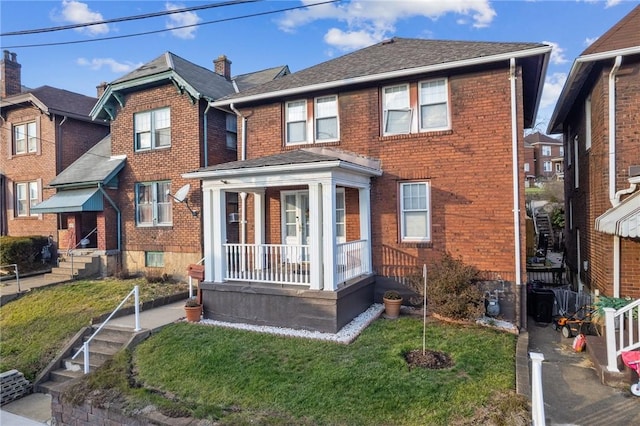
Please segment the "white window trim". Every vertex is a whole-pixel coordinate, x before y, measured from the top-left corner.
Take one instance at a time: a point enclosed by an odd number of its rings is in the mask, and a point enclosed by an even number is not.
[[[158,108],[134,113],[134,121],[133,125],[134,139],[134,152],[143,152],[155,150],[167,149],[172,146],[171,133],[172,129],[171,116],[171,107],[161,107],[163,108]],[[156,139],[156,131],[154,113],[163,110],[167,110],[169,114],[169,127],[170,137],[169,144],[165,146],[158,146]],[[138,133],[136,125],[136,115],[149,114],[150,116],[150,147],[146,148],[139,148]]]
[[[158,227],[173,226],[173,221],[172,206],[170,197],[168,198],[171,212],[171,222],[158,222],[159,213],[158,212],[158,188],[161,183],[170,183],[170,181],[164,180],[163,181],[141,182],[135,184],[135,219],[137,227]],[[146,186],[152,186],[152,192],[151,196],[152,200],[152,222],[140,222],[139,203],[139,192],[140,188]]]
[[[400,201],[399,205],[400,221],[399,219],[400,227],[400,236],[401,242],[430,242],[432,237],[431,227],[432,223],[431,216],[431,193],[430,182],[426,181],[409,181],[400,183],[399,188],[399,197]],[[405,215],[403,191],[403,186],[413,184],[424,184],[426,188],[427,207],[426,208],[427,217],[426,236],[422,238],[410,237],[405,237]]]
[[[314,98],[314,113],[313,130],[314,142],[316,143],[335,142],[340,140],[340,131],[339,108],[339,100],[337,95],[327,95]],[[317,128],[317,123],[319,119],[328,118],[332,118],[335,116],[318,117],[318,109],[317,105],[318,99],[334,97],[336,107],[335,111],[336,127],[336,138],[318,139],[316,134]]]
[[[382,111],[383,109],[382,118],[382,131],[384,136],[388,136],[405,134],[409,134],[412,132],[413,124],[413,108],[411,108],[410,85],[406,83],[404,84],[399,84],[388,86],[382,87]],[[388,111],[393,111],[410,112],[409,127],[406,132],[386,132],[387,124]],[[408,105],[403,108],[394,108],[386,109],[386,90],[394,87],[405,87],[407,92]]]
[[[543,172],[552,172],[553,170],[552,162],[550,161],[544,161],[543,164]]]
[[[552,154],[552,147],[548,145],[544,145],[541,147],[542,155],[543,156],[551,156]]]
[[[417,115],[420,122],[418,127],[420,133],[431,132],[449,130],[451,129],[451,104],[449,96],[448,78],[439,78],[437,79],[423,80],[418,83],[418,111]],[[421,87],[423,83],[435,82],[437,81],[443,81],[446,95],[446,120],[447,122],[445,126],[436,127],[430,128],[423,128],[422,123],[422,115],[420,112],[420,110],[423,105],[420,99]],[[434,103],[430,105],[440,104],[438,103]],[[423,104],[428,105],[430,104]]]
[[[15,183],[13,199],[15,217],[26,218],[39,216],[39,213],[31,213],[31,208],[35,205],[39,203],[41,199],[40,188],[38,181],[28,181],[26,182],[19,182]],[[24,214],[20,214],[19,203],[20,199],[18,199],[19,192],[18,187],[24,187],[25,203],[25,210]],[[35,186],[36,198],[31,198],[31,188]]]
[[[528,162],[524,163],[524,172],[530,172],[530,166]]]
[[[311,132],[313,132],[312,126],[309,126],[308,107],[306,99],[298,99],[294,100],[285,102],[285,145],[290,146],[308,144],[312,139],[313,141]],[[293,142],[289,142],[289,133],[288,124],[290,123],[289,118],[289,105],[297,102],[303,102],[304,106],[304,120],[291,121],[292,123],[296,123],[305,122],[305,139],[301,141]]]
[[[579,138],[577,134],[573,139],[574,151],[574,186],[575,188],[579,188],[579,176],[578,155],[578,150]]]
[[[237,116],[234,114],[227,114],[225,118],[226,136],[226,146],[228,149],[235,150],[237,149],[237,139],[238,135],[237,124]],[[235,136],[235,139],[233,144],[230,143],[230,139],[233,140]]]
[[[338,235],[338,226],[339,222],[337,220],[337,213],[336,216],[336,243],[346,243],[346,235],[347,221],[346,208],[345,189],[341,187],[342,188],[336,188],[336,214],[338,210],[338,203],[337,199],[341,197],[344,213],[344,222],[340,222],[344,225],[344,235]]]
[[[585,102],[585,150],[587,151],[591,149],[592,139],[592,129],[591,106],[592,108],[591,101],[591,96],[589,95]]]
[[[33,121],[21,123],[19,124],[13,125],[12,133],[13,143],[12,149],[15,155],[19,155],[34,154],[38,152],[38,127],[37,122]],[[24,128],[24,150],[18,150],[17,138],[16,137],[16,131],[20,128]],[[32,150],[29,143],[31,138],[35,138],[35,143]],[[29,127],[32,123],[34,130],[35,134],[29,134]]]

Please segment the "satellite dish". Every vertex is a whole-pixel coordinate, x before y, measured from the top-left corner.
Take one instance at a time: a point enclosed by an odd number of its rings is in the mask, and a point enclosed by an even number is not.
[[[188,194],[188,193],[190,189],[190,184],[187,183],[178,190],[173,197],[176,202],[183,202]]]

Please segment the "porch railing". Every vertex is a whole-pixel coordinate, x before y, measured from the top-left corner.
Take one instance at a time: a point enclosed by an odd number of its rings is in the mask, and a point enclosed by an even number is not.
[[[224,244],[227,267],[225,280],[242,280],[283,284],[310,285],[309,262],[309,245],[301,245],[263,244],[259,245],[251,244]]]
[[[623,352],[640,348],[640,299],[639,299],[618,310],[611,308],[603,308],[605,316],[607,359],[607,369],[612,372],[618,372],[618,357]]]
[[[367,263],[367,247],[366,240],[356,240],[338,244],[337,247],[336,259],[337,269],[337,283],[338,285],[363,274],[364,273],[370,272]]]

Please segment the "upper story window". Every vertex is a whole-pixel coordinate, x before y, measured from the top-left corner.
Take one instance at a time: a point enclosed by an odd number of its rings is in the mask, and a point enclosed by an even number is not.
[[[393,86],[383,88],[383,129],[385,135],[398,134],[410,134],[412,118],[412,111],[410,107],[409,96],[409,84]]]
[[[237,117],[233,114],[226,114],[226,147],[230,149],[237,149]]]
[[[168,226],[172,225],[172,210],[170,194],[171,186],[170,181],[160,181],[156,182],[137,183],[135,188],[136,192],[136,222],[138,226]]]
[[[559,148],[559,154],[560,156],[564,156],[564,147],[562,146],[560,147]]]
[[[286,140],[287,144],[303,143],[307,141],[307,123],[306,100],[297,100],[297,101],[286,102]]]
[[[524,163],[524,172],[528,172],[530,171],[530,167],[529,163]]]
[[[37,128],[35,122],[31,122],[13,126],[13,135],[14,141],[13,148],[16,155],[20,154],[35,153],[37,152]]]
[[[314,103],[315,121],[315,141],[334,141],[339,139],[338,120],[338,107],[337,96],[333,95],[334,96],[328,96],[316,98]]]
[[[15,216],[20,217],[37,216],[37,213],[31,213],[31,208],[37,204],[39,199],[38,182],[34,181],[32,182],[28,182],[16,183],[15,188]]]
[[[382,88],[383,121],[382,125],[383,135],[406,134],[414,132],[424,132],[450,129],[450,120],[448,86],[448,82],[446,78],[418,82],[417,91],[408,84],[401,84]],[[418,107],[418,114],[413,113]],[[413,120],[416,115],[418,120]],[[417,103],[412,99],[417,99]]]
[[[445,129],[449,127],[448,107],[448,97],[446,79],[439,79],[420,83],[420,130],[423,131]]]
[[[542,155],[545,156],[551,156],[551,146],[545,145],[543,145],[542,148]]]
[[[163,108],[159,109],[137,113],[134,115],[135,139],[135,150],[139,151],[170,147],[171,145],[171,121],[169,108]]]
[[[430,190],[428,182],[400,183],[400,217],[401,239],[404,242],[425,242],[431,240],[430,229]]]

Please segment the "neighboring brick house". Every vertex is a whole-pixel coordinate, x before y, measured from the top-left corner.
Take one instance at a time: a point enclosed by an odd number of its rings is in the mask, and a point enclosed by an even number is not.
[[[576,287],[585,288],[603,295],[640,298],[640,134],[637,127],[640,122],[640,7],[633,10],[583,52],[574,62],[570,75],[562,91],[548,128],[549,132],[563,134],[565,147],[565,195],[567,264],[572,273]]]
[[[524,143],[524,160],[523,169],[525,177],[525,187],[532,187],[535,183],[535,151],[533,146],[527,141],[525,136]]]
[[[542,44],[447,41],[394,38],[211,103],[213,107],[237,112],[241,128],[240,161],[202,168],[184,175],[203,182],[205,282],[201,283],[206,318],[313,329],[334,332],[373,304],[375,283],[414,274],[447,252],[509,284],[509,295],[519,302],[525,257],[524,156],[523,130],[534,122],[551,47]],[[241,244],[227,244],[223,216],[226,193],[247,193],[246,210],[241,208],[241,221],[247,220],[246,235],[240,235]],[[517,302],[510,318],[520,324],[520,312]]]
[[[538,181],[543,181],[553,179],[563,179],[563,167],[564,149],[562,141],[537,132],[526,135],[524,141],[533,147],[534,165],[532,171]]]
[[[17,61],[16,54],[4,50],[4,55],[0,63],[2,77],[0,93],[0,103],[2,126],[0,148],[0,234],[13,236],[52,235],[57,240],[58,220],[56,216],[37,213],[31,208],[55,194],[55,190],[47,187],[48,182],[109,133],[108,123],[93,122],[89,114],[97,99],[68,91],[47,86],[22,91],[21,78],[21,66]]]
[[[188,265],[199,261],[202,256],[202,222],[199,213],[201,202],[201,191],[198,187],[185,189],[185,202],[178,204],[175,199],[176,192],[190,182],[181,176],[185,171],[220,163],[236,160],[237,132],[235,114],[209,107],[209,102],[234,93],[236,84],[231,77],[230,62],[224,55],[214,61],[215,71],[198,66],[170,52],[166,52],[155,59],[124,76],[108,84],[91,114],[94,119],[111,123],[111,156],[126,157],[126,163],[118,175],[118,190],[112,198],[121,211],[121,269],[133,273],[143,272],[152,275],[167,274],[176,278],[185,278]],[[264,71],[258,76],[245,75],[242,80],[247,85],[268,81],[288,73],[287,66]],[[227,201],[228,214],[237,212],[237,200],[234,194]],[[237,233],[238,222],[229,220],[229,234]]]

